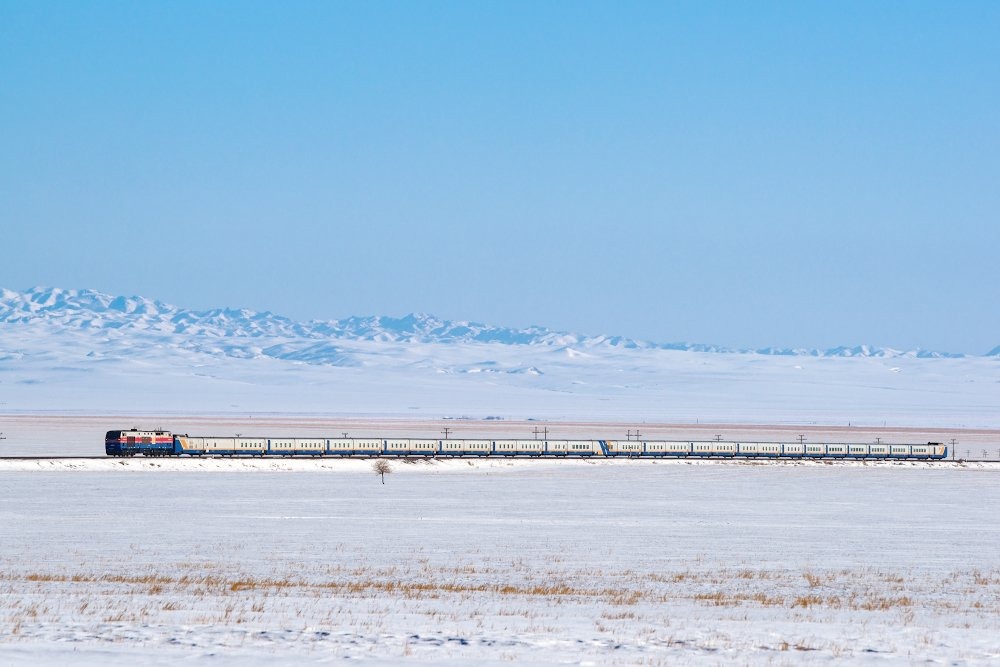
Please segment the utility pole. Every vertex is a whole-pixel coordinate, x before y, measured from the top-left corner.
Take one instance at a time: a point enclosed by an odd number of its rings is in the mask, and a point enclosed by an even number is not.
[[[533,437],[537,440],[540,433],[543,435],[543,439],[547,441],[547,435],[548,431],[547,426],[540,429],[536,426],[533,431]]]
[[[805,437],[803,434],[799,434],[798,437],[799,443],[800,445],[804,443]]]
[[[449,438],[449,434],[451,430],[450,427],[444,427],[443,432],[445,440]]]
[[[345,439],[349,438],[348,437],[348,432],[342,432],[342,437]]]
[[[952,459],[954,462],[956,454],[955,449],[957,442],[958,441],[954,438],[950,439]]]
[[[721,434],[716,434],[715,437],[716,442],[720,442],[722,438]]]

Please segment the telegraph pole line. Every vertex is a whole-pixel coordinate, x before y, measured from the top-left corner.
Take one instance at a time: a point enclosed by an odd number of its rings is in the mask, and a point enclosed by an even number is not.
[[[444,427],[443,430],[444,439],[448,439],[451,429],[450,427]]]

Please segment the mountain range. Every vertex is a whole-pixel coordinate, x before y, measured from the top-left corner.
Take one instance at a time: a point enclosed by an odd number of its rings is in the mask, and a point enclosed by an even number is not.
[[[825,349],[783,348],[738,349],[700,343],[643,341],[614,335],[591,336],[551,330],[543,327],[511,328],[470,322],[443,320],[432,315],[413,313],[402,317],[366,316],[299,322],[273,313],[227,308],[195,311],[139,296],[115,296],[88,289],[35,288],[24,291],[0,289],[0,323],[7,325],[50,324],[65,330],[114,333],[119,337],[127,333],[140,338],[158,337],[162,344],[220,352],[237,357],[260,356],[337,365],[345,361],[337,342],[366,341],[387,343],[458,344],[490,344],[578,349],[591,351],[668,350],[726,354],[751,354],[780,356],[899,358],[962,358],[963,354],[924,350],[902,350],[866,345],[842,346]],[[1000,346],[985,355],[1000,356]]]
[[[703,344],[650,342],[609,335],[587,336],[539,327],[511,328],[445,320],[428,315],[376,316],[302,322],[271,313],[239,309],[189,310],[148,298],[116,296],[85,289],[36,288],[21,292],[0,289],[0,414],[46,411],[97,414],[200,414],[261,413],[434,418],[450,417],[642,422],[649,421],[771,423],[996,425],[1000,400],[1000,349],[987,356],[967,356],[919,350],[905,351],[866,346],[808,349],[741,350]]]

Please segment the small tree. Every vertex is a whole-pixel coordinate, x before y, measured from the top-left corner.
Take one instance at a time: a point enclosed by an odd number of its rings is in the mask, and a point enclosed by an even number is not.
[[[374,462],[373,467],[374,471],[381,476],[382,485],[384,482],[384,478],[385,474],[390,474],[392,471],[391,467],[388,461],[381,459],[379,459]]]

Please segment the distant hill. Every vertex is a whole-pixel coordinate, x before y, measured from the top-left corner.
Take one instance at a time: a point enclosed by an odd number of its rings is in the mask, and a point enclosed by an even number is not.
[[[350,365],[354,362],[336,344],[340,342],[413,343],[440,345],[491,344],[553,348],[573,348],[595,354],[628,350],[671,350],[726,354],[753,354],[774,356],[959,358],[965,355],[925,350],[897,350],[866,345],[842,346],[827,349],[787,348],[736,349],[706,344],[681,342],[662,343],[636,340],[614,335],[589,336],[540,327],[512,328],[462,321],[443,320],[432,315],[414,313],[402,317],[366,316],[299,322],[273,313],[227,308],[193,311],[140,296],[115,296],[87,289],[36,288],[25,291],[0,290],[0,323],[17,325],[49,323],[67,331],[114,333],[117,341],[128,335],[164,346],[212,351],[230,356],[263,356],[321,364]],[[1000,346],[988,354],[1000,357]]]

